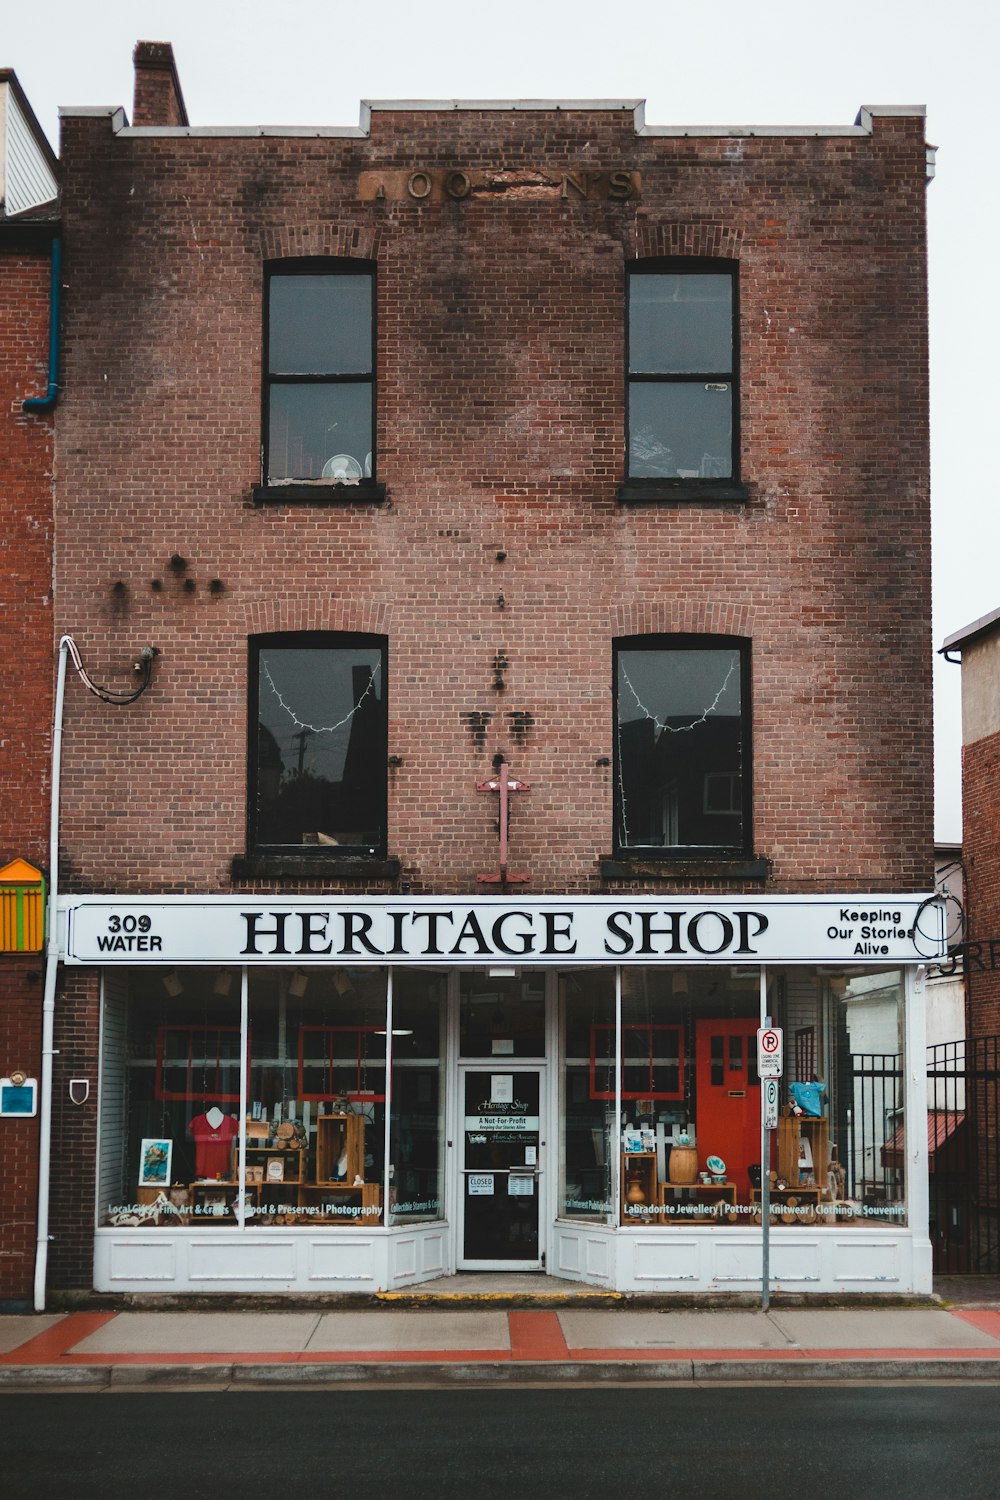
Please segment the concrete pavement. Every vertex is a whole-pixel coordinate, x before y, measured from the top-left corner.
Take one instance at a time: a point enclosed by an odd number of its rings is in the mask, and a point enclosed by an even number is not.
[[[676,1306],[663,1299],[624,1298],[545,1279],[535,1296],[460,1277],[409,1293],[404,1299],[373,1297],[356,1306],[291,1305],[280,1310],[108,1310],[0,1317],[0,1391],[29,1388],[120,1389],[124,1387],[198,1385],[241,1389],[354,1383],[441,1384],[660,1382],[887,1380],[1000,1380],[1000,1305],[950,1305],[937,1301],[910,1307],[869,1302],[833,1307],[773,1305],[766,1314],[753,1306]]]

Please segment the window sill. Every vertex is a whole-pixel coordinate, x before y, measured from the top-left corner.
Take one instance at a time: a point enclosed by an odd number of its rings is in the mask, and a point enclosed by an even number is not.
[[[312,503],[326,504],[365,503],[383,503],[386,498],[386,486],[371,480],[362,480],[354,483],[323,481],[303,481],[261,485],[253,488],[252,497],[255,504]]]
[[[616,497],[619,502],[630,504],[659,503],[666,501],[705,503],[746,503],[750,497],[748,487],[735,481],[695,480],[665,480],[628,480],[618,486]]]
[[[689,859],[667,858],[659,859],[607,858],[600,861],[600,873],[603,881],[650,879],[679,881],[697,879],[730,880],[739,881],[768,879],[772,871],[771,861],[762,855],[748,858],[695,858]]]
[[[400,873],[400,861],[395,858],[383,858],[361,855],[333,855],[325,854],[317,856],[280,855],[236,855],[231,862],[231,879],[234,884],[262,881],[275,882],[304,882],[317,880],[373,882],[398,880]]]

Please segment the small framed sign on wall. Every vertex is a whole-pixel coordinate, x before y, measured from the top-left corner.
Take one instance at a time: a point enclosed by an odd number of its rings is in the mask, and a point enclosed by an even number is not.
[[[8,1077],[0,1078],[0,1117],[34,1117],[37,1113],[37,1079],[27,1077],[23,1072],[15,1071]]]

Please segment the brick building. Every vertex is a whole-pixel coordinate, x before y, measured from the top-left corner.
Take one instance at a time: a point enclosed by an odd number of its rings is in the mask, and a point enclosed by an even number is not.
[[[54,239],[58,236],[56,161],[13,72],[2,68],[0,76],[0,441],[4,457],[3,524],[0,537],[0,822],[0,1078],[21,1072],[37,1080],[40,1069],[42,922],[25,921],[24,898],[33,896],[49,861],[49,754],[52,720],[52,419],[47,402]],[[0,1305],[24,1301],[30,1293],[35,1253],[35,1206],[37,1191],[37,1116],[0,1118],[3,1164],[0,1210]],[[23,409],[26,397],[37,409]]]
[[[1000,1035],[1000,788],[1000,696],[997,691],[1000,674],[1000,610],[994,611],[948,637],[941,649],[946,658],[961,663],[962,723],[962,788],[966,921],[964,961],[968,1034],[970,1038],[994,1038]]]
[[[866,109],[851,128],[713,131],[651,128],[637,102],[371,103],[357,129],[190,128],[169,47],[139,44],[134,109],[64,112],[65,380],[57,432],[58,621],[96,678],[127,688],[142,647],[158,650],[147,691],[122,709],[67,690],[61,831],[61,975],[56,1024],[49,1284],[126,1291],[399,1288],[458,1267],[523,1268],[625,1288],[750,1289],[760,1277],[763,1150],[755,1034],[766,1016],[785,1031],[784,1107],[793,1081],[807,1104],[774,1130],[772,1273],[786,1287],[929,1289],[924,1131],[902,1152],[884,1149],[922,1109],[924,900],[932,885],[924,121],[920,109]],[[870,1051],[851,1042],[862,1031],[898,1062],[893,1094],[858,1125]],[[69,1077],[93,1080],[84,1106],[69,1103]]]

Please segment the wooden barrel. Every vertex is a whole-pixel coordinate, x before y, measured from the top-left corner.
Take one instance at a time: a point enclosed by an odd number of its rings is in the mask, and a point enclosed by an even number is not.
[[[671,1150],[669,1162],[669,1176],[671,1184],[678,1185],[685,1185],[695,1183],[698,1175],[697,1154],[696,1148],[692,1146],[674,1145]]]

